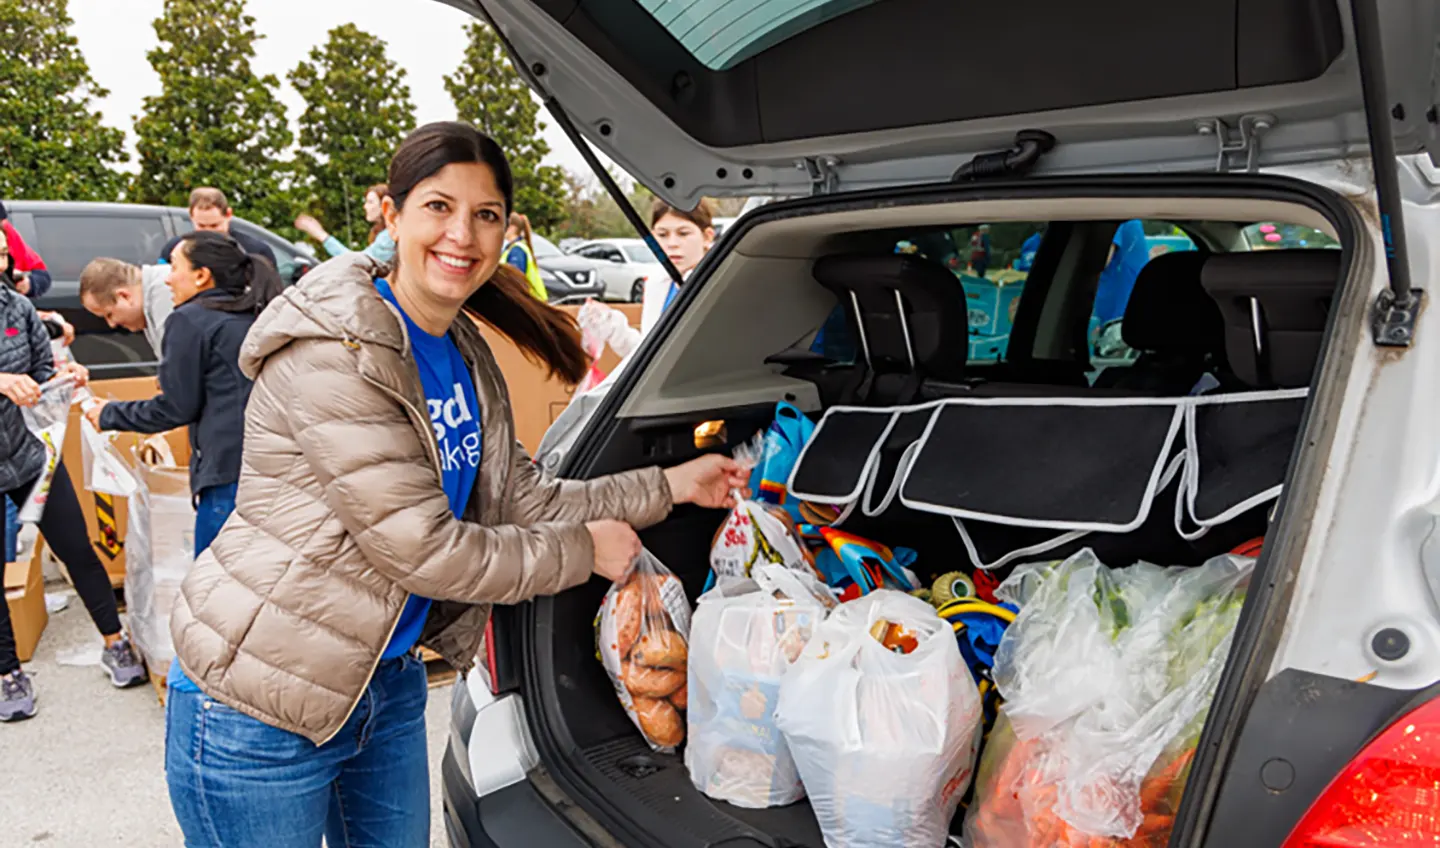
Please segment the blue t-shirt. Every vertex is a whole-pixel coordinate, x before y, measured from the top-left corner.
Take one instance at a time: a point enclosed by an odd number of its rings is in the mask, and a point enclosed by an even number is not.
[[[1132,218],[1118,227],[1113,240],[1115,253],[1102,272],[1097,288],[1093,315],[1101,325],[1116,318],[1122,318],[1137,277],[1149,259],[1149,249],[1142,222]]]
[[[403,315],[439,449],[442,467],[442,484],[453,514],[458,518],[464,513],[478,474],[482,448],[480,409],[469,367],[449,335],[433,336],[421,329],[402,310],[386,280],[376,280],[376,289]],[[397,657],[409,652],[418,640],[431,603],[430,599],[412,595],[407,601],[389,644],[382,655],[382,660]]]
[[[454,515],[460,518],[466,506],[478,475],[482,445],[479,404],[469,369],[450,336],[433,337],[404,315],[386,280],[376,280],[376,289],[400,311],[405,321],[438,445],[442,464],[442,483]],[[409,652],[419,639],[431,602],[429,598],[411,595],[407,600],[389,643],[382,654],[382,659],[391,659]],[[166,683],[179,692],[200,692],[198,688],[182,671],[177,658],[170,666]]]
[[[514,267],[523,273],[528,273],[529,269],[528,257],[524,248],[515,242],[514,245],[508,249],[505,259],[506,263]]]

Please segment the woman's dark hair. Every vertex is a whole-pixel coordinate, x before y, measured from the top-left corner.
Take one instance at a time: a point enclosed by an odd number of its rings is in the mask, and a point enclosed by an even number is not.
[[[493,327],[514,342],[528,359],[549,369],[550,373],[570,384],[578,383],[588,371],[589,361],[581,345],[578,327],[571,316],[533,297],[527,280],[518,270],[501,261],[494,275],[466,301],[465,311]],[[497,143],[471,126],[460,122],[436,122],[420,127],[404,139],[391,160],[388,183],[393,204],[402,211],[409,193],[422,181],[435,175],[447,165],[478,163],[489,167],[503,196],[507,220],[513,204],[514,181],[506,156]]]
[[[201,302],[210,308],[233,313],[260,313],[272,299],[280,294],[283,284],[276,270],[267,259],[249,254],[230,236],[215,231],[193,231],[182,236],[180,242],[185,256],[195,270],[205,268],[211,272],[215,289],[229,295],[224,298],[208,298]]]
[[[384,183],[379,183],[368,187],[362,198],[368,197],[372,193],[377,195],[378,199],[382,201],[390,195],[388,185]],[[373,244],[380,233],[384,228],[383,214],[378,220],[373,223],[368,238],[368,243]]]

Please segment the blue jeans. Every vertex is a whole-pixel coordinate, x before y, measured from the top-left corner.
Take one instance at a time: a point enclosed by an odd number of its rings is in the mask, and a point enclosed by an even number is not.
[[[202,694],[171,690],[167,699],[166,774],[172,805],[189,848],[320,848],[322,835],[331,848],[425,848],[429,843],[430,808],[425,715],[427,688],[424,664],[413,654],[381,662],[355,710],[337,735],[319,747],[305,737],[271,726],[232,709]]]
[[[15,561],[18,549],[18,538],[20,527],[18,516],[19,508],[7,497],[3,498],[5,505],[5,562],[11,562]]]
[[[237,483],[208,487],[198,493],[196,508],[196,520],[194,536],[195,556],[198,557],[215,539],[229,516],[235,509],[237,490]]]

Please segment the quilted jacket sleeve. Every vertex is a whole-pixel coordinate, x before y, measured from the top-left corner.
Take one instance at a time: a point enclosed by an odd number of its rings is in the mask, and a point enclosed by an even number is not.
[[[509,518],[516,523],[528,526],[539,522],[562,521],[584,522],[607,519],[626,521],[638,530],[658,524],[669,515],[673,501],[667,478],[661,469],[653,467],[582,481],[546,479],[521,445],[516,441],[512,451],[511,490],[506,500],[510,509]]]
[[[535,596],[556,593],[587,581],[593,568],[594,551],[590,535],[581,523],[540,523],[525,527],[510,525],[488,527],[455,519],[424,447],[402,404],[361,376],[353,353],[335,341],[296,342],[268,359],[258,376],[247,415],[253,420],[286,423],[308,471],[323,488],[325,504],[345,528],[372,567],[408,591],[430,598],[475,603],[516,603]]]

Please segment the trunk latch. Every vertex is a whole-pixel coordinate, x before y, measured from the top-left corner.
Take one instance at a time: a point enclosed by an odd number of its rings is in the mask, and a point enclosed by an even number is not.
[[[832,194],[836,191],[838,184],[838,176],[834,169],[839,163],[839,159],[834,156],[827,155],[816,157],[808,157],[796,162],[796,169],[805,171],[812,184],[812,195]]]

